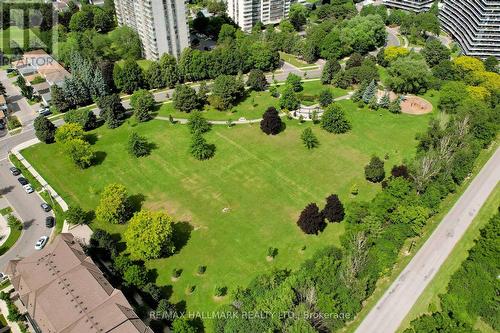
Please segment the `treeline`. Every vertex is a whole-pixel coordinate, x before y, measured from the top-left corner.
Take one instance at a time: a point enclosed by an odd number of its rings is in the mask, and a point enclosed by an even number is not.
[[[500,213],[497,212],[485,227],[481,230],[480,237],[470,251],[467,259],[463,262],[461,267],[453,274],[449,283],[447,293],[440,295],[441,310],[424,315],[412,321],[411,326],[404,333],[429,332],[476,332],[473,328],[479,318],[495,331],[500,331],[500,319],[498,315],[500,308],[498,297],[498,274],[500,267],[498,260],[500,253],[500,244],[497,239],[500,232]]]

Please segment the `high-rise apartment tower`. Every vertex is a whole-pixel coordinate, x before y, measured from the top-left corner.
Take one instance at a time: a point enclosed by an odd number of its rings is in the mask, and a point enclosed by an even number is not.
[[[189,47],[189,31],[186,20],[186,9],[184,0],[115,0],[115,5],[118,23],[121,26],[128,26],[137,31],[142,42],[145,58],[152,60],[158,60],[164,53],[168,53],[176,57],[180,55],[184,48]]]
[[[490,56],[494,56],[500,59],[500,1],[496,0],[445,0],[441,2],[440,18],[442,28],[452,36],[458,43],[465,54],[471,56],[475,56],[483,58]]]
[[[255,24],[259,21],[265,25],[270,24],[277,24],[283,19],[288,17],[290,6],[294,3],[304,3],[306,0],[227,0],[227,14],[245,31],[250,31]]]
[[[384,0],[382,3],[388,7],[407,10],[417,12],[421,12],[429,10],[432,5],[434,1],[435,0]]]

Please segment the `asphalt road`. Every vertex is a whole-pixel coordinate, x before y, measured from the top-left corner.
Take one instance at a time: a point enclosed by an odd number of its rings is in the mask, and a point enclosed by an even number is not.
[[[34,246],[37,240],[42,236],[50,236],[52,229],[45,227],[45,217],[53,214],[51,212],[47,213],[42,210],[40,205],[43,201],[39,195],[35,193],[27,194],[17,180],[18,177],[12,176],[9,170],[11,166],[10,162],[6,158],[0,162],[0,193],[5,197],[24,223],[24,230],[17,242],[10,250],[0,257],[0,270],[4,270],[9,260],[15,259],[17,257],[25,257],[35,252]]]
[[[396,331],[421,294],[437,272],[456,244],[465,232],[488,197],[500,180],[500,148],[495,153],[479,173],[423,246],[417,253],[407,266],[365,318],[356,331],[358,333],[391,333]]]

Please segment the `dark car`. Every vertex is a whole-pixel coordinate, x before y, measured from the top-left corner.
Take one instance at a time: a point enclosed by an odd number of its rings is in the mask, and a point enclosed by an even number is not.
[[[47,204],[47,203],[43,203],[42,202],[41,207],[45,212],[49,212],[51,209],[50,205]]]
[[[12,167],[8,169],[10,170],[10,171],[13,176],[17,176],[21,174],[21,172],[18,168],[14,167]]]
[[[19,177],[18,180],[20,184],[24,186],[24,185],[28,185],[29,183],[27,179],[23,177]]]
[[[1,120],[0,122],[0,130],[4,130],[5,129],[5,125]]]
[[[49,217],[46,217],[45,224],[47,228],[51,228],[54,227],[55,223],[55,218],[51,216],[47,216]]]

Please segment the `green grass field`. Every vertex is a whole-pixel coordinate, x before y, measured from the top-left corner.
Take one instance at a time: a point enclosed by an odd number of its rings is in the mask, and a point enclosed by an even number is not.
[[[12,53],[12,49],[13,45],[17,44],[22,49],[29,46],[28,41],[32,45],[38,45],[42,46],[44,44],[36,34],[38,28],[32,28],[26,31],[16,26],[12,26],[4,30],[0,29],[0,50],[4,53],[8,55]],[[27,34],[28,39],[25,38],[25,31]]]
[[[292,65],[297,68],[302,69],[314,69],[319,67],[313,63],[311,64],[297,58],[296,56],[289,54],[280,51],[279,53],[282,60]]]
[[[314,131],[320,142],[319,148],[309,152],[302,144],[299,136],[305,127],[314,125],[287,121],[285,131],[276,136],[266,136],[260,130],[258,125],[216,126],[206,135],[207,141],[217,146],[215,157],[203,162],[197,161],[188,154],[190,137],[185,126],[157,120],[136,125],[131,119],[116,130],[101,128],[94,131],[97,141],[94,146],[100,157],[98,164],[86,170],[76,169],[58,144],[46,145],[40,144],[24,150],[23,154],[69,204],[78,204],[88,211],[96,208],[102,188],[112,182],[122,183],[137,200],[144,200],[143,207],[151,209],[166,209],[179,223],[176,229],[187,231],[177,253],[169,258],[150,261],[148,267],[157,271],[159,285],[172,285],[172,301],[186,300],[189,310],[210,311],[229,298],[217,302],[212,297],[215,285],[227,286],[230,293],[238,286],[246,286],[254,276],[276,267],[296,268],[317,249],[329,244],[338,244],[344,229],[344,224],[330,224],[321,236],[305,236],[295,224],[297,217],[307,203],[316,202],[322,207],[326,196],[337,192],[343,201],[369,199],[380,189],[380,185],[370,184],[364,178],[363,169],[373,153],[382,156],[388,154],[387,169],[414,155],[416,145],[415,134],[425,130],[431,115],[421,116],[397,115],[358,109],[351,101],[341,101],[354,128],[350,133],[343,135],[332,135],[314,126]],[[125,150],[126,139],[131,131],[136,131],[158,145],[149,157],[138,159],[129,157]],[[114,234],[121,234],[127,226],[101,225],[93,222],[91,228],[103,228]],[[266,261],[267,249],[272,246],[279,250],[275,261]],[[170,278],[173,268],[184,270],[179,280],[173,283]],[[349,198],[349,189],[356,183],[361,191],[357,198]],[[198,265],[207,265],[207,272],[201,277],[196,275]],[[193,294],[186,296],[185,291],[189,285],[197,286]],[[298,253],[304,244],[307,248],[303,254]],[[227,207],[229,212],[221,212]]]
[[[480,230],[490,219],[497,211],[500,203],[500,185],[497,185],[495,189],[481,209],[466,232],[457,244],[450,255],[443,264],[436,275],[420,296],[415,304],[404,320],[397,332],[403,332],[409,325],[411,321],[423,314],[428,313],[429,304],[433,304],[433,309],[441,309],[439,295],[446,293],[447,287],[451,277],[460,267],[462,263],[468,256],[468,251],[474,245],[474,241],[480,236]],[[486,324],[478,322],[477,327],[481,332],[489,332],[494,330]]]
[[[17,241],[21,235],[22,231],[16,228],[11,229],[10,233],[6,241],[0,247],[0,255],[1,255],[8,251]]]
[[[227,111],[220,111],[215,109],[209,105],[205,106],[203,111],[206,118],[210,120],[226,120],[230,119],[234,121],[242,117],[249,119],[257,119],[261,118],[264,111],[270,106],[278,107],[279,103],[279,98],[272,97],[269,91],[260,92],[250,91],[248,94],[238,105]],[[303,82],[303,90],[297,94],[302,95],[308,95],[317,97],[322,89],[329,89],[332,93],[334,97],[339,97],[347,94],[347,90],[342,89],[331,86],[324,86],[319,80]],[[170,101],[159,106],[158,113],[159,116],[167,117],[170,115],[175,118],[188,118],[188,114],[174,109],[172,102]],[[278,90],[283,92],[284,84],[280,84]]]

